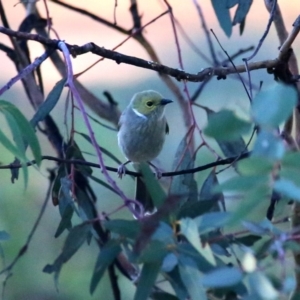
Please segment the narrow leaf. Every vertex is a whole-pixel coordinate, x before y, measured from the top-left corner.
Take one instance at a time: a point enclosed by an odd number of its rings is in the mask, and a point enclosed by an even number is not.
[[[102,248],[98,256],[96,264],[94,270],[90,285],[90,293],[93,294],[105,271],[109,265],[113,262],[116,257],[121,251],[120,242],[112,239]]]
[[[195,189],[195,187],[197,191],[197,184],[195,180],[193,174],[186,174],[173,177],[172,182],[170,188],[170,195],[181,196],[181,205],[187,201],[197,201],[197,195]],[[178,171],[183,170],[189,169],[194,167],[194,159],[189,146],[186,141],[186,136],[181,141],[177,149],[173,163],[173,169]]]
[[[50,92],[45,100],[38,108],[38,109],[34,115],[30,122],[34,128],[37,126],[38,122],[43,121],[56,105],[59,99],[66,82],[65,78],[59,81],[58,81],[54,87]]]
[[[154,285],[159,272],[160,271],[161,263],[145,263],[142,268],[141,274],[138,283],[136,292],[134,298],[134,300],[147,300],[150,293]]]
[[[232,111],[226,109],[214,114],[210,114],[208,117],[208,123],[204,131],[205,134],[214,138],[220,141],[226,140],[227,141],[233,141],[238,139],[244,134],[248,133],[251,127],[250,123],[237,117]]]
[[[207,299],[206,293],[201,283],[201,277],[202,277],[198,269],[196,264],[191,258],[184,256],[180,256],[179,259],[179,270],[182,282],[183,282],[189,294],[191,300],[198,300],[200,299],[203,300]]]
[[[140,170],[143,176],[144,181],[147,189],[150,194],[152,200],[155,207],[159,208],[164,202],[166,198],[166,195],[163,189],[156,178],[155,177],[148,164],[144,163],[140,163]]]
[[[34,158],[39,166],[41,159],[41,151],[40,146],[33,127],[32,126],[27,120],[23,114],[21,113],[17,107],[6,101],[2,100],[0,100],[0,110],[5,114],[6,111],[10,113],[13,117],[18,125],[22,133],[25,140],[28,144],[32,151]]]
[[[232,25],[230,17],[229,9],[226,6],[226,1],[222,0],[211,0],[215,13],[218,19],[220,25],[223,30],[227,36],[228,37],[230,37],[232,32]]]
[[[181,234],[185,236],[187,240],[191,243],[197,251],[201,253],[201,249],[202,247],[200,243],[200,239],[198,230],[197,223],[192,219],[190,218],[180,219],[180,230]]]
[[[243,272],[239,269],[235,267],[223,267],[221,268],[217,268],[210,272],[204,275],[202,279],[202,284],[207,287],[210,288],[215,288],[228,287],[233,286],[239,283],[243,278]]]
[[[269,128],[275,128],[288,119],[297,103],[297,91],[293,86],[280,83],[277,82],[274,86],[264,91],[259,92],[253,100],[252,105],[252,114],[255,122],[262,126]]]

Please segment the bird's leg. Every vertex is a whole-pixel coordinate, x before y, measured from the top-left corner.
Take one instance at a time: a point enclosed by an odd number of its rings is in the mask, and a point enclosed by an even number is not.
[[[124,163],[120,165],[119,165],[117,173],[118,173],[118,177],[121,178],[122,178],[122,176],[126,174],[126,168],[125,166],[132,161],[129,160]]]
[[[148,164],[154,168],[155,172],[156,178],[159,179],[162,177],[162,171],[152,163],[149,161],[148,160]]]

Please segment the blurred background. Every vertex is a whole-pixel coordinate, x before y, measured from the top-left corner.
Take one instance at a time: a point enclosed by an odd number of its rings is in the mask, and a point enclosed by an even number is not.
[[[60,220],[58,209],[50,201],[27,252],[13,269],[13,274],[5,284],[4,299],[112,299],[108,279],[103,279],[92,297],[89,293],[89,285],[99,248],[93,243],[89,246],[85,244],[62,269],[59,280],[59,292],[55,288],[53,276],[42,272],[45,265],[53,262],[60,252],[66,233],[55,239],[54,235]],[[10,171],[1,169],[0,192],[0,230],[6,230],[10,235],[10,240],[1,243],[2,266],[9,264],[25,242],[41,208],[48,185],[48,169],[56,165],[43,160],[41,168],[30,168],[29,186],[25,189],[22,176],[12,185]],[[122,110],[126,107],[134,93],[146,89],[155,89],[171,100],[174,97],[155,72],[105,59],[78,78],[91,92],[103,99],[103,91],[109,91]],[[60,38],[70,44],[82,45],[91,42],[107,49],[111,49],[128,37],[88,17],[64,8],[57,4],[47,0],[49,12],[53,25]],[[246,21],[244,33],[240,35],[239,26],[235,26],[230,39],[225,35],[218,23],[210,0],[200,0],[200,4],[208,27],[213,29],[221,43],[230,55],[250,46],[256,46],[266,27],[269,15],[262,1],[254,0]],[[216,110],[226,107],[232,109],[242,116],[247,114],[249,107],[249,101],[240,81],[233,75],[224,80],[212,79],[196,102]],[[155,50],[163,64],[173,68],[180,68],[177,48],[169,15],[168,13],[144,29],[144,34]],[[188,36],[199,49],[210,58],[209,48],[193,1],[170,0],[174,15]],[[166,112],[170,127],[170,133],[157,163],[164,170],[171,171],[174,155],[180,141],[186,132],[179,106],[175,103],[167,107]],[[178,30],[180,47],[185,72],[196,73],[212,65],[197,54]],[[115,0],[90,0],[88,1],[62,1],[91,12],[113,23]],[[2,99],[12,102],[30,119],[34,111],[30,106],[22,85],[19,81],[1,97]],[[99,212],[110,212],[122,204],[121,199],[109,191],[91,182],[98,199],[97,204]],[[93,123],[99,145],[111,151],[123,162],[124,158],[118,148],[116,133]],[[9,0],[2,1],[11,28],[17,30],[26,15],[26,10],[22,4]],[[164,1],[137,1],[143,24],[152,20],[167,9]],[[258,55],[251,61],[256,61],[276,58],[280,46],[273,25]],[[300,11],[300,3],[294,0],[288,1],[278,0],[288,31],[292,29],[292,25]],[[116,11],[117,25],[129,30],[132,26],[132,19],[129,11],[130,1],[118,0]],[[61,77],[48,59],[41,67],[45,84],[46,96]],[[15,67],[4,52],[0,52],[1,69],[0,74],[0,86],[4,86],[16,73]],[[149,60],[144,48],[132,38],[115,51]],[[68,128],[64,126],[66,97],[65,91],[58,104],[51,114],[59,125],[62,134],[67,134]],[[100,58],[89,53],[72,59],[75,74],[80,72]],[[264,86],[271,84],[274,78],[264,70],[252,72],[253,82],[257,87],[262,80]],[[95,161],[94,149],[79,135],[76,140],[88,161]],[[118,183],[128,196],[133,196],[133,180],[127,176],[121,181],[112,173]],[[131,282],[122,279],[122,293],[125,299],[131,299],[135,288]],[[196,159],[196,165],[200,165],[213,161],[214,157],[206,150],[201,150]],[[29,41],[31,60],[39,56],[45,51],[37,42]],[[43,155],[54,155],[54,151],[43,135],[39,135]],[[13,156],[0,145],[0,164],[10,164],[13,160]],[[206,122],[206,114],[199,108],[195,107],[194,111],[199,125],[203,127]],[[87,132],[79,112],[76,116],[76,131]],[[37,1],[37,7],[42,17],[46,18],[45,1]],[[216,41],[212,38],[218,57],[226,59]],[[187,83],[191,96],[200,83]],[[10,46],[10,42],[7,36],[0,34],[0,42]],[[242,58],[250,56],[251,51],[237,58],[234,63],[242,65]],[[204,180],[209,171],[196,174],[197,181]],[[1,129],[10,135],[4,120],[1,116]],[[126,211],[121,211],[113,215],[132,218]],[[108,166],[117,167],[116,163],[107,158],[105,162]],[[94,170],[94,177],[103,178],[99,170]],[[300,40],[295,40],[294,49],[299,48]],[[184,87],[183,82],[177,82],[178,87],[183,91]],[[220,153],[215,143],[210,141],[211,145]],[[230,11],[233,17],[236,7]],[[224,179],[231,174],[223,173]]]

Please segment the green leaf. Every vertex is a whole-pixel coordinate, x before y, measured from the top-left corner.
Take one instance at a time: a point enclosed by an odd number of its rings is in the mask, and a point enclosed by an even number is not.
[[[175,296],[166,292],[162,291],[156,291],[152,293],[151,294],[151,299],[156,300],[178,300],[180,299]]]
[[[168,253],[164,258],[163,263],[161,268],[163,272],[170,272],[176,267],[178,263],[178,259],[176,255],[172,253]]]
[[[169,244],[174,244],[174,234],[173,229],[170,225],[166,223],[161,221],[159,224],[159,225],[153,234],[151,238],[153,240],[157,240],[165,243],[166,244],[171,245]]]
[[[187,243],[184,243],[177,246],[178,253],[189,257],[197,264],[197,268],[202,272],[204,273],[209,271],[213,269],[216,263],[214,259],[211,259],[212,255],[210,248],[207,244],[201,250],[202,253],[199,253],[191,244]]]
[[[176,294],[178,298],[178,299],[183,300],[181,299],[186,299],[188,298],[188,294],[186,289],[181,279],[178,266],[177,266],[170,272],[169,272],[164,276],[167,278]]]
[[[226,109],[214,114],[210,114],[208,117],[208,123],[204,131],[205,134],[216,139],[220,141],[226,140],[227,141],[233,141],[238,139],[244,134],[248,133],[251,127],[250,123],[237,117],[232,111]]]
[[[134,221],[122,220],[109,220],[111,221],[107,221],[103,224],[105,228],[122,236],[124,236],[130,239],[136,239],[141,230],[141,226],[139,222],[135,220]]]
[[[253,100],[252,105],[252,114],[254,121],[262,127],[271,128],[275,128],[288,119],[291,115],[293,110],[297,103],[297,91],[293,86],[280,83],[276,83],[274,86],[264,91],[259,92]]]
[[[174,195],[181,198],[180,204],[182,204],[189,200],[197,201],[197,184],[195,180],[193,174],[184,174],[177,176],[173,177],[170,188],[170,195]],[[179,171],[189,169],[194,167],[194,159],[189,146],[186,142],[186,136],[181,141],[176,151],[175,157],[173,163],[173,169]]]
[[[36,112],[30,122],[34,128],[37,126],[38,122],[43,121],[56,105],[59,99],[66,82],[65,78],[57,82],[53,89],[50,92],[45,100],[38,108]]]
[[[259,186],[263,186],[261,185],[266,184],[270,181],[267,175],[251,175],[249,176],[236,176],[228,180],[216,187],[215,191],[237,191],[241,192],[250,191]]]
[[[10,235],[5,231],[0,231],[0,241],[5,241],[10,239]]]
[[[196,250],[200,253],[201,253],[201,249],[202,247],[200,243],[200,239],[198,229],[197,223],[192,219],[190,218],[180,219],[180,230],[181,234],[185,236],[186,238]]]
[[[232,213],[228,212],[208,212],[199,217],[195,218],[198,225],[199,232],[202,234],[209,231],[217,229],[226,225],[229,220],[231,219]]]
[[[224,203],[224,195],[221,193],[215,193],[214,189],[219,183],[218,184],[218,179],[215,173],[215,170],[212,170],[209,174],[207,178],[205,180],[201,188],[200,192],[199,201],[208,200],[212,201],[214,203],[212,211],[219,211],[222,203],[223,205]]]
[[[142,173],[145,184],[147,189],[150,194],[152,200],[155,207],[158,208],[163,204],[166,198],[166,195],[163,189],[156,178],[155,177],[148,164],[146,163],[141,163],[140,166],[140,172]]]
[[[59,274],[63,264],[67,262],[77,251],[87,239],[88,236],[92,227],[91,224],[87,223],[83,223],[72,228],[72,229],[69,233],[64,244],[61,254],[60,254],[52,265],[46,265],[43,271],[47,273],[55,273],[54,276],[55,281],[56,285],[58,284],[58,280]]]
[[[262,298],[260,299],[269,300],[278,299],[279,294],[278,293],[272,285],[268,278],[261,272],[260,271],[256,271],[254,272],[253,272],[248,275],[248,279],[250,287],[250,289],[256,296]]]
[[[200,272],[197,267],[196,263],[189,257],[181,255],[179,257],[179,271],[181,278],[181,279],[187,290],[191,300],[199,300],[199,299],[203,300],[207,299],[205,290],[204,289],[201,283],[201,279],[202,277]]]
[[[226,5],[226,1],[222,0],[211,0],[215,13],[218,19],[220,25],[223,30],[227,36],[228,37],[230,37],[232,32],[232,25],[230,17],[230,13],[229,10]]]
[[[165,243],[157,240],[151,240],[149,243],[148,242],[138,258],[138,263],[152,263],[156,264],[157,263],[161,263],[168,253],[168,250]]]
[[[229,7],[229,9],[233,7],[238,4],[240,0],[227,0],[226,5],[228,9]]]
[[[41,151],[40,146],[33,127],[32,126],[27,120],[17,107],[10,103],[6,101],[2,100],[0,100],[0,110],[5,116],[8,112],[14,119],[22,133],[23,137],[30,147],[37,164],[38,165],[40,164],[41,160]]]
[[[150,293],[155,283],[157,277],[160,270],[161,263],[145,263],[142,268],[141,275],[140,275],[138,283],[136,292],[134,298],[134,300],[147,300]]]
[[[230,141],[220,140],[216,140],[225,157],[232,157],[237,156],[241,154],[246,151],[247,151],[247,148],[243,138],[240,135],[239,137],[235,139]]]
[[[280,179],[275,182],[274,187],[275,191],[282,194],[287,197],[296,201],[300,201],[300,187],[296,185],[291,181],[287,179]]]
[[[261,182],[261,184],[254,187],[247,192],[242,195],[238,205],[231,215],[229,220],[227,222],[227,226],[237,224],[244,219],[253,212],[254,209],[257,213],[254,216],[262,218],[265,216],[269,204],[271,192],[271,188],[268,184],[268,182]]]
[[[241,23],[245,20],[246,16],[248,13],[252,4],[253,0],[240,0],[239,3],[239,4],[234,17],[232,23],[233,26]]]
[[[22,168],[24,179],[24,183],[26,188],[27,187],[28,181],[28,169],[26,165],[27,159],[25,154],[27,145],[25,145],[25,141],[23,137],[23,135],[15,119],[9,112],[5,110],[3,112],[6,118],[8,125],[13,136],[13,139],[17,148],[19,152],[19,156],[16,156],[16,158],[13,163],[17,163],[18,164],[22,162],[23,163]],[[12,181],[13,183],[15,179],[18,179],[19,173],[19,169],[14,169],[16,170],[11,169],[12,177]]]
[[[243,278],[243,273],[239,268],[233,267],[220,267],[222,268],[217,268],[204,275],[202,279],[202,284],[207,287],[209,288],[213,288],[228,287],[233,286],[239,283]]]
[[[275,161],[281,159],[283,156],[285,151],[285,147],[284,143],[280,137],[276,135],[272,132],[267,132],[269,131],[262,130],[258,135],[257,139],[256,139],[252,155],[254,156],[258,156],[262,157],[266,159],[275,160]]]
[[[59,203],[59,209],[61,217],[61,220],[55,234],[55,238],[57,238],[65,229],[69,230],[72,228],[72,224],[71,220],[73,215],[74,209],[74,205],[73,200],[70,193],[72,182],[68,177],[64,177],[60,179],[61,183],[61,187],[59,195],[59,200],[58,205]]]
[[[242,237],[236,238],[235,238],[233,242],[235,243],[239,243],[244,245],[247,246],[253,246],[254,243],[261,239],[261,237],[256,235],[247,235]]]
[[[194,218],[202,215],[207,212],[211,210],[218,204],[216,201],[208,200],[200,200],[202,201],[193,202],[191,201],[184,203],[178,212],[177,218],[180,219],[188,217],[190,218]]]
[[[116,240],[112,239],[110,239],[101,250],[98,256],[97,260],[92,277],[90,285],[90,293],[93,294],[105,271],[108,266],[113,262],[116,257],[121,251],[120,242]]]
[[[237,163],[237,169],[239,173],[240,174],[244,175],[249,176],[260,174],[266,175],[270,174],[273,170],[274,166],[274,162],[270,160],[266,159],[266,157],[260,156],[252,156],[248,158],[243,160],[242,160]]]

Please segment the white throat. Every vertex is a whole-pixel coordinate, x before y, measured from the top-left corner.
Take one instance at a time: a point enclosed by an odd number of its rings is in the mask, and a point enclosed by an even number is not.
[[[147,117],[143,114],[139,112],[134,108],[132,108],[135,114],[140,117],[144,119],[147,119]]]

